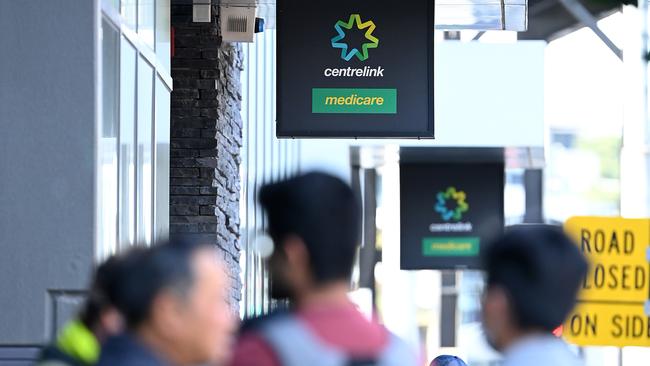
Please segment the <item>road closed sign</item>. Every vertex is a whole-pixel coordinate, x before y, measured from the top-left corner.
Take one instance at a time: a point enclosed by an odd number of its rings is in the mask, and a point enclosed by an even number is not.
[[[645,310],[647,301],[650,297],[650,266],[648,260],[648,253],[650,241],[650,220],[596,217],[574,217],[565,222],[565,230],[575,241],[590,262],[590,270],[583,282],[578,298],[578,305],[565,324],[564,335],[569,342],[583,346],[650,346],[650,319]]]

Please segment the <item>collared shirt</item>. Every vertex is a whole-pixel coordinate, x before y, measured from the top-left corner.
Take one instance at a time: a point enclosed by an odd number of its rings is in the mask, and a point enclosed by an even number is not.
[[[117,336],[110,339],[103,346],[97,366],[172,366],[158,356],[151,350],[144,345],[133,336],[126,333],[125,335]]]
[[[539,335],[526,338],[515,344],[505,352],[504,366],[583,366],[583,362],[572,352],[564,341],[551,335]]]

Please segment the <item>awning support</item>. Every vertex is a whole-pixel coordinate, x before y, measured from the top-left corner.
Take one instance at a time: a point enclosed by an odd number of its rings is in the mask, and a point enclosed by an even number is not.
[[[623,54],[621,49],[617,47],[614,43],[598,26],[595,17],[577,0],[559,0],[560,3],[580,22],[584,25],[590,28],[621,61],[623,60]]]

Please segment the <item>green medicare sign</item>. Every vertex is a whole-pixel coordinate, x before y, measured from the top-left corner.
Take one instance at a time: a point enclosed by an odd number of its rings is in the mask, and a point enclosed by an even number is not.
[[[422,239],[422,252],[424,256],[431,257],[466,257],[477,256],[479,253],[479,249],[480,239],[477,237],[453,237],[441,238],[430,237]]]
[[[277,0],[277,137],[340,137],[433,138],[433,2],[429,0],[411,0],[408,6],[393,0],[331,0],[325,1]]]
[[[328,88],[314,88],[312,91],[312,113],[349,113],[372,114],[397,114],[397,89],[350,89]]]

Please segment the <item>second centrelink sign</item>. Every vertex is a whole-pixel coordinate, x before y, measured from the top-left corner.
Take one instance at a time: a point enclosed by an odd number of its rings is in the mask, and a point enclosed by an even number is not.
[[[400,158],[400,260],[402,269],[473,269],[480,268],[480,254],[490,242],[504,230],[504,162],[496,160],[490,161],[481,155],[469,156],[465,161],[457,160],[442,163],[443,159],[453,160],[453,156],[446,158],[441,152],[436,157],[436,149],[428,151],[435,159],[427,160],[427,151],[423,149],[420,153],[402,150]]]
[[[433,1],[415,0],[404,3],[386,0],[277,0],[277,45],[278,49],[277,84],[277,136],[282,137],[392,137],[433,138]]]

